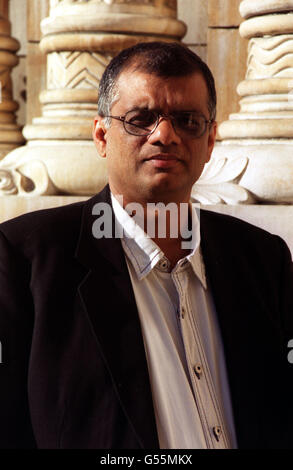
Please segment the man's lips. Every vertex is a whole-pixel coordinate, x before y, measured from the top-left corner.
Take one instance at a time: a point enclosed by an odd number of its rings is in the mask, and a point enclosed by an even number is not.
[[[177,155],[171,154],[163,154],[159,153],[161,154],[156,154],[146,158],[143,160],[148,162],[157,168],[171,168],[177,165],[181,160]]]

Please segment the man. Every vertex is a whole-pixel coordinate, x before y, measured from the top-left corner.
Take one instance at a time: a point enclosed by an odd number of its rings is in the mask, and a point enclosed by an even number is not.
[[[107,67],[100,84],[98,110],[93,133],[98,152],[108,163],[109,186],[89,201],[60,208],[31,213],[1,225],[1,250],[0,339],[2,347],[2,363],[0,367],[0,446],[6,448],[255,448],[292,447],[292,366],[287,359],[289,340],[293,338],[292,264],[288,248],[281,239],[234,218],[203,211],[199,215],[190,203],[191,189],[210,157],[216,137],[215,109],[216,97],[213,78],[207,66],[193,53],[180,44],[144,43],[121,52]],[[152,209],[158,202],[172,207],[165,220],[166,234],[159,234],[159,212]],[[179,229],[177,237],[172,236],[172,229]],[[171,220],[173,212],[180,217]]]

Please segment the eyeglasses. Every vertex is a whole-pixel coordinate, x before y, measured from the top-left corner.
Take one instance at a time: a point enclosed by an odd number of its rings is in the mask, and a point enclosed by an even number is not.
[[[106,117],[122,121],[125,131],[130,134],[136,136],[149,136],[155,131],[159,124],[161,119],[170,119],[176,133],[180,135],[185,135],[192,138],[199,138],[206,132],[208,124],[212,124],[213,120],[206,120],[204,116],[194,111],[175,112],[169,115],[160,113],[156,111],[145,109],[137,109],[129,111],[123,116],[114,116],[110,115]]]

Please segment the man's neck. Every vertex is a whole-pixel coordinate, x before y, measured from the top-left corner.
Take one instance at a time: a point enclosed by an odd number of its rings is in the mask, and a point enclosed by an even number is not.
[[[160,248],[168,259],[172,268],[175,266],[178,261],[188,255],[192,251],[189,249],[183,248],[182,244],[183,240],[182,234],[186,232],[189,225],[191,229],[191,221],[192,219],[190,203],[186,203],[176,204],[174,203],[167,208],[163,205],[162,209],[157,210],[153,210],[149,208],[145,208],[144,213],[144,230]]]
[[[188,200],[180,203],[172,201],[164,202],[143,202],[139,203],[127,202],[124,197],[118,196],[118,198],[116,193],[115,197],[124,208],[135,221],[161,249],[173,268],[179,260],[183,258],[189,254],[192,250],[181,247],[184,240],[182,234],[186,232],[187,227],[191,228],[190,222],[192,218],[191,213],[191,207]]]
[[[162,239],[164,238],[153,238],[153,240],[159,247],[163,252],[167,259],[169,260],[171,269],[173,269],[179,260],[187,256],[192,251],[189,249],[182,249],[182,242],[181,238],[176,239],[172,238],[172,239],[168,238]]]

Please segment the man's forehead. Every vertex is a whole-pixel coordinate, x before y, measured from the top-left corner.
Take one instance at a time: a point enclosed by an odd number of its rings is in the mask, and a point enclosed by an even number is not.
[[[200,71],[184,76],[177,76],[163,77],[155,74],[129,68],[121,73],[116,84],[117,99],[115,102],[125,100],[142,105],[146,102],[146,104],[153,100],[163,102],[167,100],[175,104],[186,103],[190,102],[190,104],[199,102],[206,103],[208,98],[208,92],[206,82]]]

